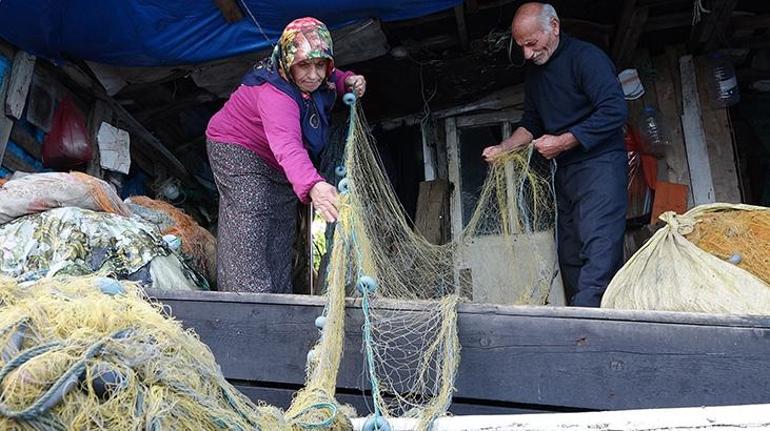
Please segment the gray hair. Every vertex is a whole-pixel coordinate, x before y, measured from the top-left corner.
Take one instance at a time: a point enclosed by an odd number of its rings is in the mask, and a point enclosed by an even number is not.
[[[557,13],[555,9],[551,4],[547,3],[543,3],[541,12],[538,18],[544,31],[550,32],[551,30],[550,26],[553,19],[559,20]]]

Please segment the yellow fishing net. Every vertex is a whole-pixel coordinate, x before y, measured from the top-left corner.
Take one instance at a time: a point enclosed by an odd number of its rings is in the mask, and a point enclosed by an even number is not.
[[[389,417],[404,416],[419,418],[419,429],[426,429],[450,408],[460,356],[457,322],[457,304],[492,286],[508,304],[544,304],[557,270],[553,241],[554,199],[551,167],[535,165],[530,148],[506,155],[493,164],[478,197],[478,206],[449,244],[433,245],[413,231],[380,163],[360,110],[352,107],[344,164],[338,171],[341,205],[326,282],[327,305],[316,323],[321,337],[308,355],[306,384],[285,413],[251,403],[225,381],[209,350],[193,334],[162,314],[161,306],[146,301],[137,287],[100,278],[45,279],[29,286],[9,279],[0,282],[0,342],[2,365],[0,372],[0,429],[124,430],[351,430],[350,411],[336,402],[335,391],[345,332],[345,295],[357,291],[365,323],[361,342],[366,359],[366,378],[371,390],[375,422]],[[407,313],[392,306],[394,300],[411,302]]]
[[[770,267],[770,209],[756,206],[717,203],[699,206],[682,215],[667,212],[660,217],[666,223],[621,269],[612,280],[603,298],[602,307],[628,309],[659,310],[766,315],[770,313],[770,279],[768,271]]]
[[[344,292],[356,291],[360,297],[365,320],[362,343],[375,418],[407,416],[419,418],[419,429],[428,429],[433,420],[446,412],[450,405],[460,354],[460,345],[457,332],[457,304],[480,284],[497,288],[510,304],[544,304],[556,275],[556,257],[553,245],[554,197],[551,168],[537,169],[531,160],[531,148],[507,154],[492,165],[478,199],[477,207],[465,226],[450,244],[434,245],[411,229],[404,211],[383,171],[361,112],[352,108],[344,165],[337,170],[340,177],[341,209],[335,232],[327,289],[328,304],[320,320],[321,338],[309,355],[307,385],[293,405],[291,412],[333,401],[344,336]],[[481,246],[494,251],[494,261],[480,262],[475,254]],[[410,312],[396,311],[390,302],[394,299],[410,301]],[[494,268],[496,261],[504,266]]]

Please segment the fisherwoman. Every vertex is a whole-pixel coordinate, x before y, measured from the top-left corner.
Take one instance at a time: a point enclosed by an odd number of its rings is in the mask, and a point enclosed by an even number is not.
[[[367,88],[364,76],[335,69],[331,36],[325,24],[314,18],[307,17],[295,20],[286,26],[270,58],[257,63],[247,74],[222,108],[211,119],[206,130],[208,155],[219,193],[219,216],[217,250],[217,281],[219,290],[279,293],[291,293],[293,248],[297,202],[312,203],[314,210],[331,223],[338,217],[337,190],[320,175],[313,161],[327,144],[327,132],[336,98],[351,90],[360,98]]]

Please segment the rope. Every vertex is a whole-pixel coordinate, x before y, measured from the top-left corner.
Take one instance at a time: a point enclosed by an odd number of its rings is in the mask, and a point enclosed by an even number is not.
[[[304,429],[327,429],[331,427],[337,414],[337,406],[332,403],[326,402],[319,403],[316,403],[302,410],[292,417],[293,423]],[[296,421],[296,419],[314,410],[328,410],[330,413],[328,418],[323,421],[315,422],[308,422]]]
[[[55,406],[69,389],[75,384],[85,370],[87,361],[100,353],[106,342],[124,334],[124,329],[112,335],[94,343],[87,349],[79,360],[72,364],[68,370],[58,378],[50,388],[29,406],[20,410],[13,410],[0,402],[0,416],[27,421],[34,420]],[[7,363],[0,370],[0,387],[6,377],[13,371],[34,358],[48,352],[61,349],[65,347],[61,342],[51,342],[31,348],[23,352]]]

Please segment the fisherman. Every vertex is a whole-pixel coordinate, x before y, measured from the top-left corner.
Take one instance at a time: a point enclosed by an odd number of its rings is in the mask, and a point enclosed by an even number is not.
[[[624,147],[623,126],[627,118],[627,107],[614,65],[604,52],[594,45],[571,37],[560,31],[560,21],[554,8],[549,4],[531,2],[519,6],[512,23],[512,36],[529,63],[525,83],[524,115],[513,135],[497,145],[485,148],[481,156],[488,162],[504,153],[530,145],[545,158],[556,162],[557,228],[557,244],[560,269],[569,305],[598,307],[609,282],[621,265],[627,203],[627,155]]]

